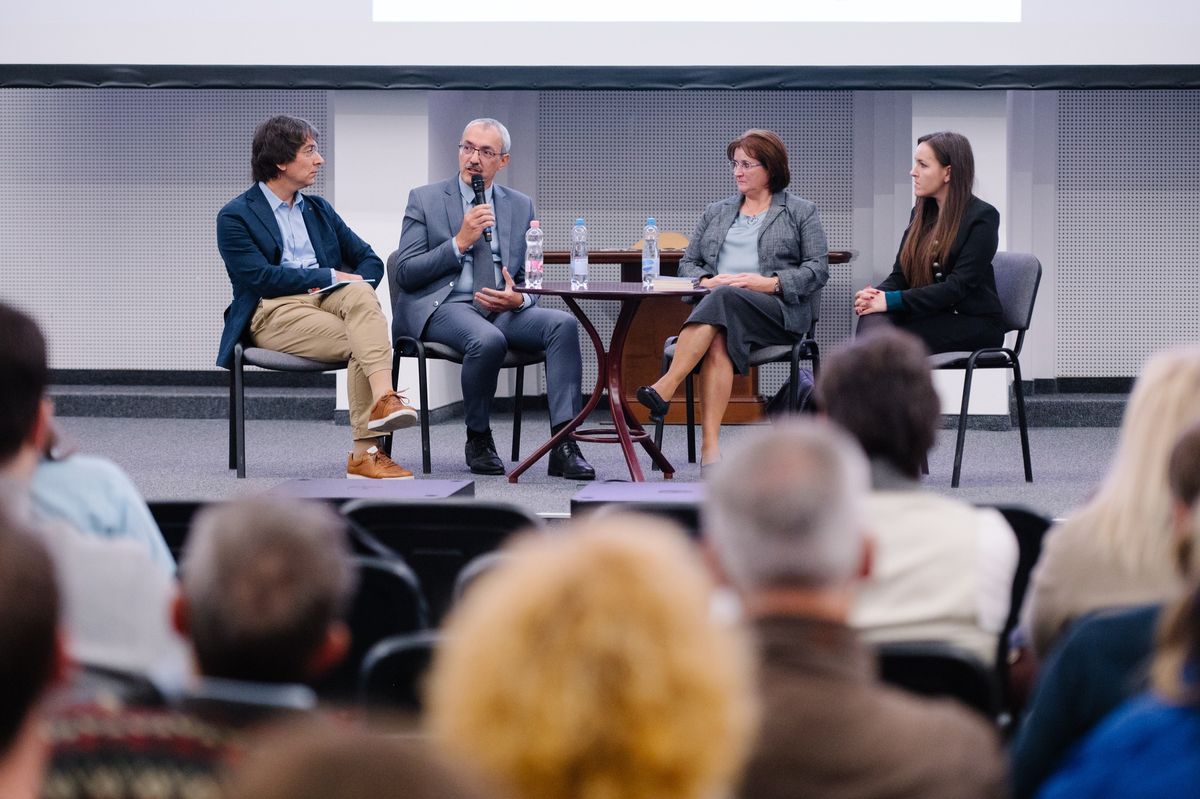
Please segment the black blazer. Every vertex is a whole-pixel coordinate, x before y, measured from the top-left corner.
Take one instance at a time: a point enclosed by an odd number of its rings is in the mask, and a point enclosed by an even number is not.
[[[952,311],[964,315],[1002,319],[1002,310],[996,287],[992,261],[998,246],[999,213],[994,207],[972,195],[960,225],[956,239],[941,267],[943,279],[918,288],[910,288],[901,268],[899,255],[907,236],[907,229],[901,240],[893,270],[876,288],[885,291],[900,291],[903,303],[900,313],[910,318]]]

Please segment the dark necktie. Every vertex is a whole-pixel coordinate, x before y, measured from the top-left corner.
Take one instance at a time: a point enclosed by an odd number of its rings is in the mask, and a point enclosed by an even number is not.
[[[473,262],[473,291],[478,292],[485,288],[497,289],[494,263],[491,245],[481,234],[471,250]],[[485,315],[489,312],[473,300],[473,304]]]

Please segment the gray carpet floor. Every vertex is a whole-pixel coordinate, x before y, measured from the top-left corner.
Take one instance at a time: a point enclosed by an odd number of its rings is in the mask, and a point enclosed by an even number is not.
[[[349,446],[349,428],[328,422],[282,421],[247,421],[247,478],[239,481],[227,467],[227,423],[223,420],[143,419],[64,417],[59,420],[64,434],[82,451],[107,456],[123,466],[148,500],[183,499],[216,500],[269,489],[291,478],[342,478]],[[1030,430],[1034,483],[1023,481],[1018,433],[971,430],[967,436],[961,488],[949,488],[955,432],[943,429],[930,459],[930,475],[924,479],[929,489],[978,503],[1022,505],[1052,517],[1066,516],[1089,496],[1104,473],[1115,449],[1117,428],[1035,428]],[[544,461],[525,473],[518,484],[510,484],[505,477],[472,476],[463,465],[464,430],[460,418],[431,427],[432,479],[474,480],[477,498],[514,503],[550,518],[569,514],[571,497],[585,484],[547,477]],[[617,445],[588,443],[580,445],[601,480],[630,480]],[[700,480],[698,465],[686,463],[685,427],[667,426],[663,450],[676,467],[676,481]],[[420,477],[420,430],[416,427],[397,433],[392,457]],[[526,456],[549,434],[546,412],[526,414],[521,452]],[[511,424],[499,415],[494,421],[495,441],[503,458],[510,448]],[[753,430],[754,426],[728,426],[722,432],[724,442],[731,442]],[[662,481],[661,473],[649,471],[649,460],[643,453],[641,461],[649,480]]]

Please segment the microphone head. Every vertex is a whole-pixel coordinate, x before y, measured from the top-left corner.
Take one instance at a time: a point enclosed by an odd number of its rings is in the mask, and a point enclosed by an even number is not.
[[[485,189],[485,185],[483,177],[478,174],[473,174],[471,180],[471,185],[474,192],[478,194],[483,193]]]

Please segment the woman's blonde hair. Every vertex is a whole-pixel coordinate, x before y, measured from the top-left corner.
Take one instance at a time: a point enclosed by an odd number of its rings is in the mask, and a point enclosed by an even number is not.
[[[481,578],[450,619],[430,676],[427,719],[434,741],[519,799],[697,799],[727,793],[744,759],[755,718],[749,649],[741,631],[717,620],[710,611],[712,586],[697,554],[678,529],[665,521],[627,514],[616,514],[582,523],[563,535],[530,537],[516,544],[512,558]]]
[[[1116,454],[1106,476],[1092,500],[1068,520],[1068,525],[1080,525],[1091,533],[1100,546],[1106,547],[1115,560],[1133,571],[1148,565],[1172,562],[1173,555],[1172,502],[1167,477],[1168,461],[1172,448],[1182,432],[1200,419],[1200,347],[1190,346],[1159,352],[1147,362],[1136,382],[1125,413]]]
[[[1200,685],[1195,674],[1187,674],[1187,665],[1200,663],[1200,423],[1188,429],[1173,448],[1168,465],[1168,475],[1174,509],[1175,541],[1180,572],[1191,587],[1187,594],[1164,612],[1158,630],[1156,653],[1152,667],[1152,681],[1155,689],[1164,697],[1179,703],[1200,704]]]

